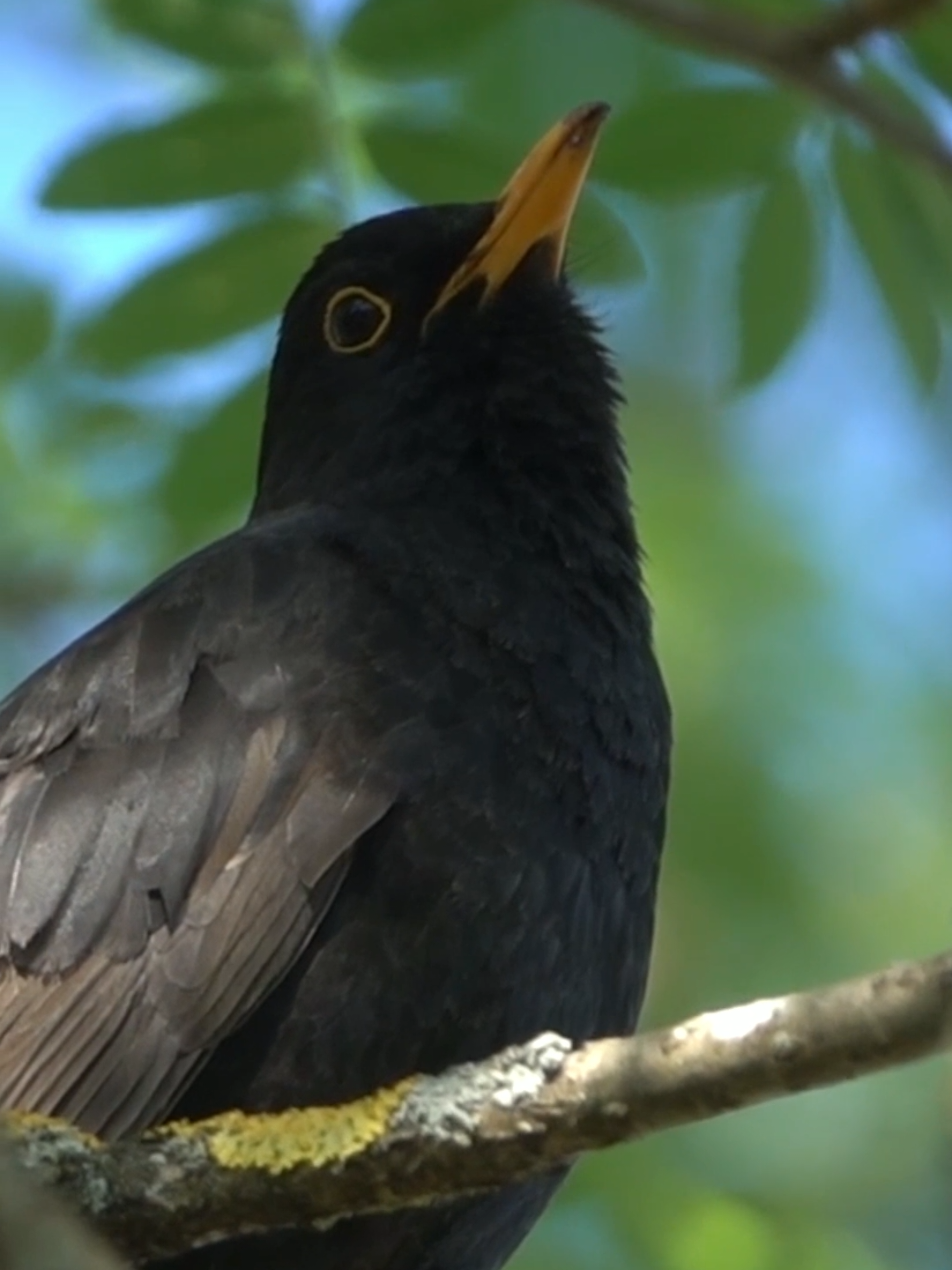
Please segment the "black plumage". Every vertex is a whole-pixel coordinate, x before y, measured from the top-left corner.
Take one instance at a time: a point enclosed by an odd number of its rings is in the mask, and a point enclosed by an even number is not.
[[[357,225],[324,250],[289,300],[273,364],[255,504],[244,528],[184,561],[27,680],[0,709],[0,1104],[65,1115],[92,1131],[117,1136],[174,1115],[343,1101],[416,1070],[435,1071],[551,1028],[577,1039],[633,1029],[646,981],[668,778],[670,715],[655,660],[616,422],[617,394],[608,358],[561,272],[563,241],[604,110],[577,111],[540,142],[497,204],[416,208]],[[181,1266],[405,1270],[489,1270],[502,1264],[555,1188],[555,1178],[474,1202],[204,1248]]]

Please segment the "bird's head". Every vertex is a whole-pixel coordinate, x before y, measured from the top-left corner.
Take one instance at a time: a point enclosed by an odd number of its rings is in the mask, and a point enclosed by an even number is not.
[[[326,496],[379,475],[393,484],[395,470],[414,468],[440,480],[475,446],[513,448],[525,458],[561,442],[570,450],[593,443],[614,448],[615,380],[594,326],[575,300],[563,273],[566,239],[608,106],[598,103],[577,108],[551,129],[530,152],[494,203],[440,205],[408,209],[375,218],[350,228],[321,252],[287,304],[272,370],[255,511],[259,513]]]

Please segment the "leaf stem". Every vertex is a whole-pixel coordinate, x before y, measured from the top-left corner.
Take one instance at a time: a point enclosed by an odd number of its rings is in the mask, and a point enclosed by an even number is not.
[[[355,158],[355,153],[348,116],[343,104],[339,70],[337,65],[333,43],[323,24],[307,11],[306,0],[297,0],[301,26],[308,34],[308,70],[315,89],[315,101],[319,125],[326,148],[327,158],[326,171],[337,216],[342,224],[351,223],[358,214],[359,179]]]
[[[696,0],[586,0],[593,4],[683,44],[692,45],[708,55],[743,63],[807,93],[859,122],[873,135],[927,164],[947,181],[952,181],[952,150],[937,130],[903,113],[887,100],[853,80],[837,63],[833,55],[885,27],[892,28],[920,14],[933,0],[871,0],[867,5],[851,5],[813,23],[783,26],[716,8]]]

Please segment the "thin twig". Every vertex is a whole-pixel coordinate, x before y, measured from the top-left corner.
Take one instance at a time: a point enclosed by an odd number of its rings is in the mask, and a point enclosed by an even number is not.
[[[569,1042],[551,1035],[435,1077],[415,1077],[347,1106],[251,1117],[234,1112],[195,1124],[172,1125],[136,1141],[104,1145],[59,1122],[12,1116],[21,1158],[45,1179],[63,1188],[133,1260],[173,1254],[210,1239],[291,1225],[328,1224],[342,1217],[431,1203],[531,1176],[588,1151],[793,1093],[850,1079],[939,1052],[952,1044],[952,952],[829,987],[704,1014],[675,1027],[635,1037],[596,1041],[573,1051]]]
[[[929,10],[939,7],[945,0],[850,0],[807,22],[791,26],[785,37],[787,55],[811,58],[826,58],[837,52],[853,48],[872,35],[905,26]]]
[[[844,39],[847,29],[854,42],[878,29],[868,24],[871,15],[887,9],[890,28],[921,13],[929,0],[876,0],[864,10],[865,20],[861,23],[856,15],[837,29],[832,18],[823,17],[810,24],[783,27],[690,0],[586,0],[590,4],[612,12],[679,43],[691,45],[709,55],[747,65],[808,94],[858,121],[877,137],[928,164],[942,176],[952,181],[952,150],[934,129],[900,110],[846,75],[829,54],[845,47]],[[812,55],[806,46],[813,40],[817,46]]]

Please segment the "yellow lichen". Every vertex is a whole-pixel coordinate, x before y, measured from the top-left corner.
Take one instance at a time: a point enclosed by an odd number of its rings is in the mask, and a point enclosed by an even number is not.
[[[155,1131],[159,1135],[200,1141],[215,1161],[225,1167],[236,1169],[260,1169],[276,1175],[300,1165],[315,1167],[343,1160],[363,1150],[386,1133],[393,1115],[417,1081],[412,1078],[348,1104],[293,1110],[270,1114],[246,1114],[239,1111],[228,1112],[197,1122],[172,1122]]]
[[[0,1124],[15,1137],[20,1138],[35,1136],[41,1133],[47,1133],[71,1140],[87,1148],[101,1150],[104,1146],[103,1142],[94,1135],[83,1131],[65,1119],[28,1111],[12,1110],[1,1113]]]

